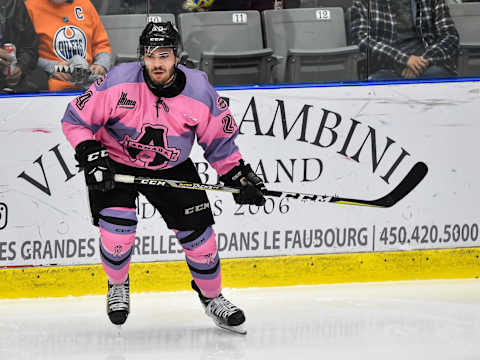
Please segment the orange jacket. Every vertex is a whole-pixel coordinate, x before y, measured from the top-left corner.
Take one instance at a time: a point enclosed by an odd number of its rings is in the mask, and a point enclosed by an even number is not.
[[[27,0],[25,4],[40,40],[39,47],[39,56],[44,59],[59,62],[68,62],[73,55],[82,55],[91,65],[94,58],[98,53],[105,52],[112,53],[108,36],[95,8],[89,0],[76,0],[58,5],[53,4],[50,0]],[[71,83],[50,79],[49,84],[50,90],[55,91],[76,88]]]

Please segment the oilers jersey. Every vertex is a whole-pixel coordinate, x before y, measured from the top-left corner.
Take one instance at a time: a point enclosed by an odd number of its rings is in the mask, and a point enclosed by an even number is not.
[[[53,4],[50,0],[27,0],[25,4],[27,8],[35,29],[39,37],[39,57],[45,59],[57,62],[61,61],[67,62],[75,55],[79,55],[86,59],[89,64],[92,64],[94,57],[98,54],[104,52],[111,53],[111,48],[107,33],[103,25],[93,4],[88,0],[76,0],[58,5]],[[60,81],[55,80],[50,84],[50,90],[61,90],[65,89],[67,85],[62,86]]]

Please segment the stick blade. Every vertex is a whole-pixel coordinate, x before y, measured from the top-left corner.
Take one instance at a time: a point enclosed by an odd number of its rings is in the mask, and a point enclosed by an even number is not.
[[[428,168],[426,164],[422,162],[417,162],[408,173],[400,183],[388,194],[381,198],[374,201],[378,206],[386,207],[390,207],[396,204],[412,191],[425,177],[428,172]]]
[[[343,204],[386,208],[391,207],[400,201],[407,195],[421,182],[428,172],[428,168],[426,164],[422,162],[417,162],[399,184],[388,194],[376,200],[362,200],[345,198],[335,197],[329,201],[332,202]]]

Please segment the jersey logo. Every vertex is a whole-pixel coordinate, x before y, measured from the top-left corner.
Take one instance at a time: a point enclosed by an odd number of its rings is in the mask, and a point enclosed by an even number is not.
[[[168,146],[167,136],[168,128],[162,125],[155,125],[147,124],[143,126],[141,134],[135,139],[134,139],[127,135],[121,142],[125,152],[133,163],[137,161],[142,162],[144,167],[154,167],[158,169],[166,167],[169,161],[176,162],[180,155],[180,150],[176,148]]]
[[[116,245],[114,248],[114,254],[112,254],[116,257],[120,257],[123,249],[122,245]]]
[[[126,92],[122,92],[117,104],[117,108],[132,109],[134,109],[136,105],[136,101],[132,100],[127,98],[127,94]]]
[[[234,132],[235,128],[235,123],[233,117],[229,114],[226,115],[226,116],[222,118],[223,130],[225,133],[230,134]]]
[[[215,254],[210,253],[206,255],[204,255],[206,263],[208,264],[212,264],[215,263],[216,256],[213,255]]]
[[[90,99],[92,97],[93,93],[91,90],[89,90],[84,93],[85,94],[79,95],[76,99],[76,105],[79,110],[83,110],[86,104]]]
[[[57,30],[54,36],[53,44],[53,48],[57,57],[65,61],[69,61],[74,55],[79,55],[86,59],[87,40],[86,36],[82,29],[76,26],[66,25]]]
[[[83,21],[85,17],[84,18],[83,11],[82,7],[78,6],[77,5],[74,9],[74,12],[76,17],[79,21]]]

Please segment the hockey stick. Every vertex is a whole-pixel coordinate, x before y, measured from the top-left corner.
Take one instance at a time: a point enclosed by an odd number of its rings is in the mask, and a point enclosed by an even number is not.
[[[394,205],[412,191],[422,180],[426,175],[428,171],[427,165],[422,162],[417,162],[399,184],[388,194],[380,198],[373,200],[365,200],[342,197],[335,195],[326,195],[310,194],[282,191],[274,191],[268,190],[264,192],[265,196],[281,197],[307,201],[327,203],[333,203],[351,205],[377,207],[387,208]],[[231,193],[239,193],[240,189],[221,185],[207,184],[165,179],[138,177],[130,175],[115,174],[114,181],[121,183],[130,183],[183,189],[198,190],[219,191]]]

